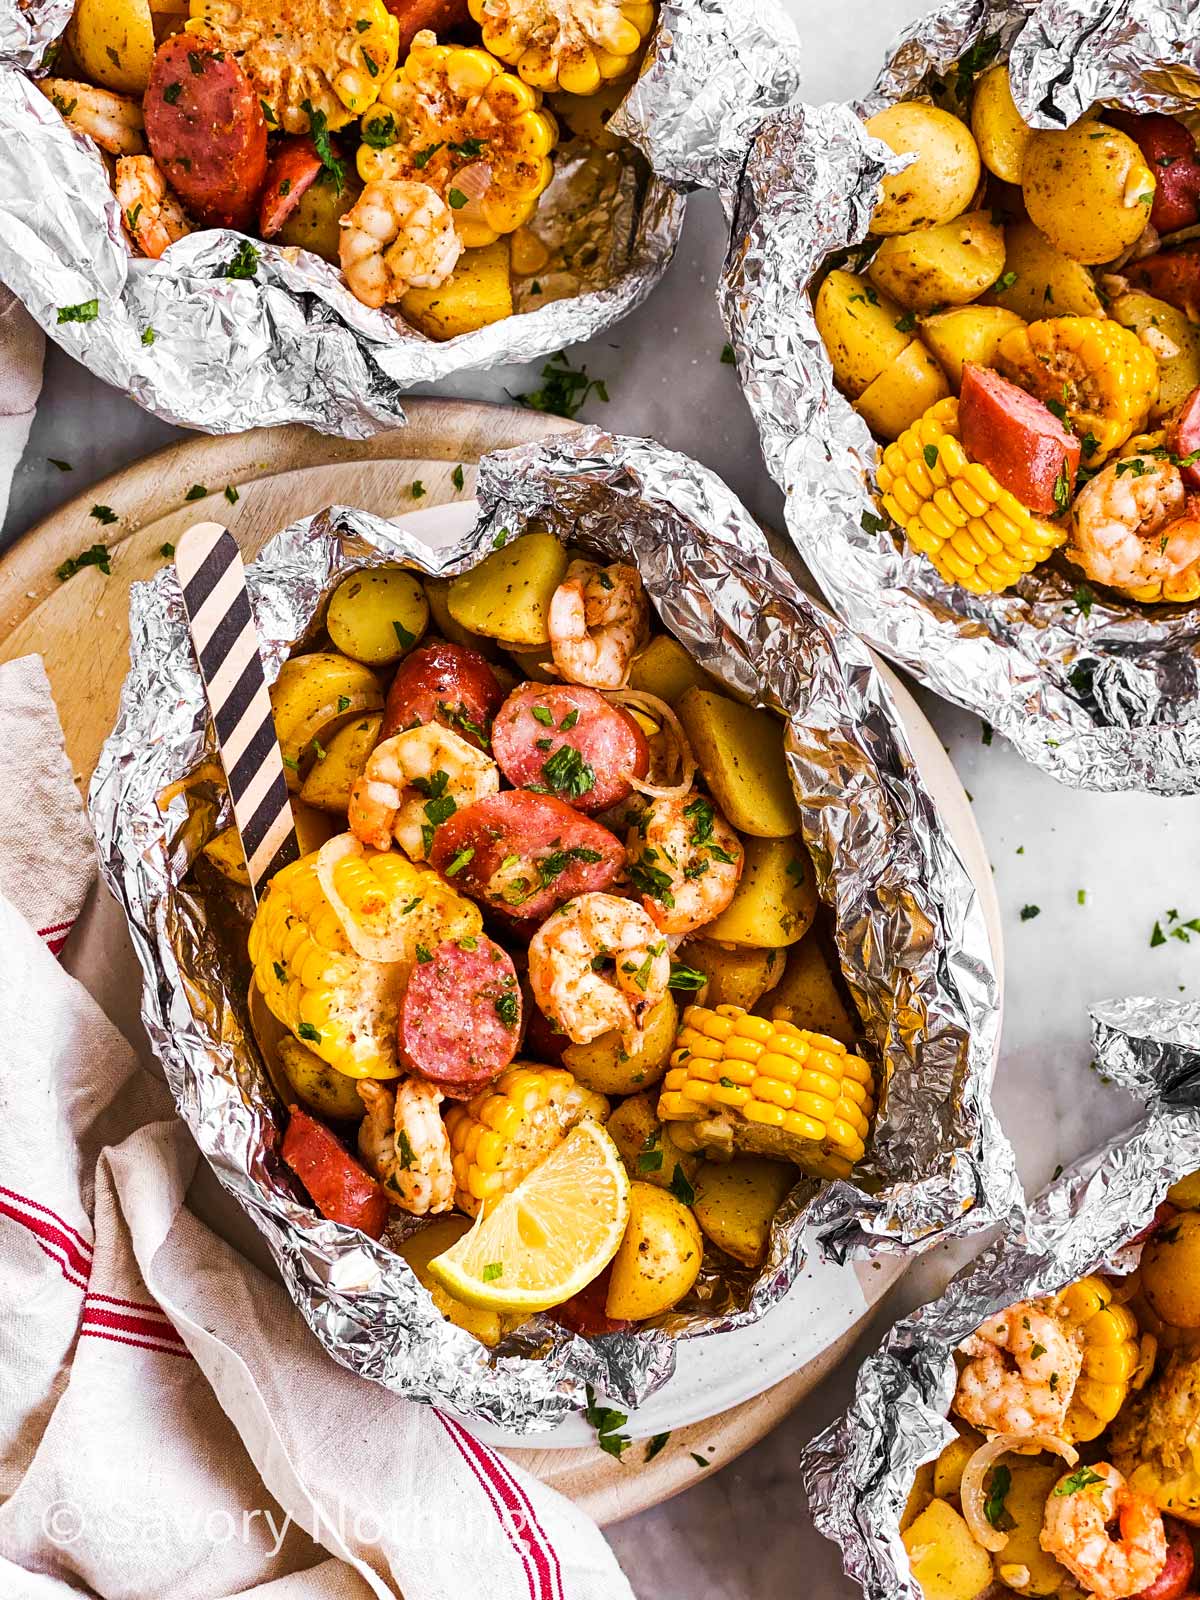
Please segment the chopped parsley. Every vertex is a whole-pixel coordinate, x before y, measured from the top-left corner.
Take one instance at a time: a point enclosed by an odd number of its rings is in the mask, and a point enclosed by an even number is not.
[[[660,1453],[670,1437],[670,1431],[654,1435],[648,1442],[644,1456],[644,1463],[650,1463]]]
[[[1023,922],[1031,920],[1037,917],[1040,913],[1040,907],[1031,904],[1027,904],[1021,908],[1020,917]]]
[[[455,876],[467,866],[474,857],[475,852],[473,848],[467,848],[459,851],[445,868],[444,875],[448,878]]]
[[[367,68],[369,75],[373,78],[377,76],[379,71],[378,64],[365,47],[360,47],[360,51],[363,57],[364,63]]]
[[[670,874],[653,864],[657,857],[657,851],[648,848],[641,857],[630,862],[628,872],[630,883],[639,893],[660,903],[669,909],[675,908],[675,900],[671,891],[673,880]]]
[[[155,341],[156,334],[153,326],[148,326],[143,332],[141,336],[141,342],[143,346],[151,346]]]
[[[67,559],[56,568],[56,575],[60,581],[65,582],[85,567],[95,566],[106,576],[111,574],[110,553],[107,546],[102,543],[96,543],[76,556]]]
[[[309,121],[309,132],[317,154],[327,172],[331,175],[336,191],[340,195],[343,189],[345,180],[345,167],[335,154],[329,136],[326,113],[313,107],[310,98],[305,98],[301,103],[301,108],[307,114]]]
[[[177,103],[182,91],[182,84],[177,81],[165,86],[163,92],[163,99],[165,103],[172,105]]]
[[[454,470],[451,476],[451,480],[456,491],[462,491],[464,484],[464,471],[463,467],[460,463]]]
[[[396,142],[398,134],[394,117],[391,112],[376,115],[362,125],[362,142],[373,149],[385,149]]]
[[[733,347],[730,343],[725,343],[722,348],[720,356],[720,364],[735,365],[735,353]]]
[[[425,147],[414,155],[412,164],[418,170],[423,170],[436,152],[443,147],[444,140]]]
[[[1150,948],[1156,948],[1166,943],[1169,937],[1185,944],[1190,943],[1192,933],[1200,933],[1200,917],[1181,919],[1177,910],[1173,908],[1165,912],[1166,931],[1161,920],[1155,920],[1150,939]]]
[[[712,1463],[697,1452],[691,1452],[691,1458],[699,1468],[708,1468]]]
[[[247,280],[256,277],[259,261],[259,254],[252,242],[248,239],[242,239],[233,257],[218,272],[219,277],[235,280]]]
[[[656,1129],[648,1133],[636,1160],[636,1164],[638,1172],[653,1172],[661,1170],[663,1163],[663,1152],[661,1148],[661,1129]]]
[[[1013,287],[1019,279],[1016,271],[1008,270],[1001,275],[994,285],[995,292],[1002,293]]]
[[[1089,617],[1095,601],[1095,595],[1087,585],[1080,585],[1074,590],[1073,601],[1078,611],[1085,617]]]
[[[274,974],[278,982],[282,984],[288,981],[286,966],[278,961],[273,961],[273,968]]]
[[[409,630],[398,620],[393,620],[392,625],[398,641],[403,648],[407,649],[416,643],[416,635]]]
[[[169,559],[173,557],[175,553],[175,544],[166,542],[159,547],[159,554],[165,559]]]
[[[319,1044],[321,1041],[321,1034],[313,1025],[307,1022],[301,1022],[297,1030],[299,1037],[303,1040]]]
[[[47,458],[49,463],[61,472],[68,472],[73,470],[72,464],[62,459],[54,458]]]
[[[494,1262],[483,1265],[481,1276],[483,1282],[489,1282],[494,1281],[503,1275],[503,1262]]]
[[[1006,1508],[1006,1499],[1011,1486],[1011,1471],[1007,1466],[997,1465],[991,1473],[984,1503],[984,1514],[991,1527],[1006,1533],[1015,1527],[1015,1521]]]
[[[1064,459],[1061,469],[1053,483],[1053,496],[1056,509],[1060,514],[1064,512],[1069,508],[1071,497],[1071,481],[1066,460]]]
[[[278,126],[277,118],[270,104],[264,99],[260,99],[260,104],[266,123],[270,126]]]
[[[412,498],[417,499],[424,497],[426,492],[422,480],[415,480],[410,487],[410,494]]]
[[[475,137],[469,137],[459,142],[450,142],[447,146],[448,150],[463,161],[472,161],[477,159],[483,152],[488,141]]]
[[[433,958],[431,953],[427,947],[422,943],[418,942],[415,947],[415,952],[416,958],[419,964],[428,964],[432,962]]]
[[[994,731],[990,724],[981,721],[981,741],[985,746],[989,746],[993,743]]]
[[[117,515],[108,505],[96,504],[91,509],[89,516],[97,520],[103,525],[109,525],[115,523],[119,520]]]
[[[698,991],[709,980],[706,973],[677,962],[672,962],[668,985],[670,989],[683,992]]]
[[[520,1008],[518,996],[515,992],[510,991],[502,994],[494,999],[494,1008],[499,1019],[504,1027],[510,1030],[514,1029],[518,1024],[520,1016]]]
[[[1118,478],[1128,473],[1132,473],[1136,479],[1145,475],[1151,471],[1141,456],[1135,456],[1116,462],[1115,474]]]
[[[912,332],[916,326],[916,313],[910,310],[904,313],[894,324],[897,331],[904,333]]]
[[[593,1387],[589,1383],[586,1387],[586,1405],[584,1413],[586,1421],[596,1429],[598,1447],[619,1460],[632,1441],[619,1431],[628,1421],[628,1415],[608,1406],[598,1405]]]
[[[542,369],[543,384],[540,389],[515,397],[519,404],[541,412],[573,419],[592,394],[606,404],[610,399],[604,380],[588,378],[585,366],[577,370],[572,368],[565,353],[559,351]]]
[[[448,190],[446,198],[451,209],[456,210],[464,208],[469,200],[466,194],[456,187],[452,187]]]
[[[1084,457],[1090,459],[1100,449],[1100,442],[1097,436],[1090,430],[1081,437],[1081,447]]]
[[[407,1170],[415,1165],[416,1158],[408,1136],[405,1130],[399,1129],[396,1135],[396,1145],[399,1167],[403,1170]]]
[[[531,716],[543,726],[550,727],[554,727],[554,718],[553,714],[548,707],[542,706],[535,706],[531,708]]]
[[[1064,1497],[1103,1484],[1105,1480],[1102,1475],[1096,1473],[1089,1467],[1083,1466],[1060,1481],[1051,1492],[1054,1497]]]
[[[96,320],[98,316],[98,297],[75,305],[58,308],[56,320],[59,325],[67,323],[86,323]]]
[[[938,447],[933,444],[926,444],[923,449],[923,456],[926,466],[931,470],[936,466],[938,459]]]
[[[583,758],[579,750],[568,744],[563,744],[546,760],[541,769],[545,784],[534,787],[564,796],[579,798],[593,789],[596,781],[594,769]]]
[[[685,1174],[681,1164],[677,1163],[674,1170],[669,1186],[669,1191],[683,1204],[688,1206],[692,1205],[695,1199],[695,1190]]]
[[[206,486],[195,484],[189,488],[184,497],[186,502],[193,502],[207,497],[209,491]]]

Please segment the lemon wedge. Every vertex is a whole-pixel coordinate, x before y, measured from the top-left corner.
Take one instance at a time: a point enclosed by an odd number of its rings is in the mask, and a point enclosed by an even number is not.
[[[428,1273],[455,1297],[469,1305],[504,1312],[536,1312],[564,1302],[598,1276],[619,1249],[629,1216],[630,1184],[626,1170],[612,1139],[598,1123],[586,1120],[572,1129],[563,1141],[509,1193],[503,1196],[463,1237],[428,1263]]]

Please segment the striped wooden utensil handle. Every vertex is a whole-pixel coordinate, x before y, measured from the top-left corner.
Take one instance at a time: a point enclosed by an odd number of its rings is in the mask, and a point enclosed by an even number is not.
[[[251,891],[257,901],[260,886],[295,833],[282,757],[276,738],[271,706],[241,556],[233,536],[220,524],[205,521],[190,528],[179,540],[175,560],[194,646],[205,686],[236,822],[248,865]]]

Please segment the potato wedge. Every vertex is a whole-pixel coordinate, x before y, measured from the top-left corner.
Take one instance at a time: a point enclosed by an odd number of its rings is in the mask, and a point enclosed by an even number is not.
[[[814,304],[814,320],[831,361],[838,386],[849,398],[856,398],[896,359],[912,340],[913,332],[911,317],[906,324],[904,308],[864,279],[844,270],[831,270],[820,286]]]
[[[780,1011],[796,1026],[834,1038],[853,1050],[862,1032],[843,996],[840,972],[836,972],[818,929],[811,931],[789,950],[783,975],[776,987],[765,995],[754,1009],[762,1015],[773,1016]]]
[[[749,1267],[760,1266],[767,1255],[772,1221],[780,1205],[799,1177],[795,1166],[759,1157],[740,1157],[727,1162],[705,1161],[695,1177],[693,1211],[703,1233],[713,1244]]]
[[[1055,248],[1076,261],[1091,264],[1111,261],[1137,240],[1148,224],[1156,186],[1155,177],[1134,140],[1124,132],[1087,118],[1062,131],[1035,131],[1026,146],[1020,182],[1029,218]]]
[[[934,1498],[903,1532],[902,1539],[908,1553],[912,1576],[919,1585],[925,1600],[974,1600],[992,1583],[992,1557],[975,1543],[963,1517],[944,1500]]]
[[[1160,383],[1158,397],[1150,412],[1151,420],[1161,421],[1179,407],[1190,392],[1200,384],[1200,332],[1179,309],[1147,293],[1131,289],[1110,302],[1109,313],[1120,324],[1135,331],[1157,356]]]
[[[905,307],[918,312],[929,312],[939,307],[966,304],[988,289],[1003,274],[1005,258],[1004,233],[987,211],[979,210],[966,213],[947,223],[884,238],[868,270],[868,276],[877,289]]]
[[[605,1125],[619,1152],[631,1178],[647,1182],[663,1188],[671,1188],[678,1167],[686,1181],[693,1181],[702,1159],[695,1153],[683,1150],[674,1140],[670,1124],[660,1122],[656,1112],[656,1095],[651,1091],[627,1097],[613,1111]]]
[[[497,1311],[469,1306],[451,1295],[428,1272],[428,1262],[456,1243],[472,1226],[471,1219],[456,1214],[432,1219],[397,1246],[398,1253],[404,1258],[421,1284],[430,1294],[436,1308],[448,1321],[463,1329],[489,1348],[498,1344],[505,1330],[506,1319]]]
[[[478,651],[490,660],[499,656],[500,648],[496,641],[473,632],[456,622],[450,612],[448,600],[452,579],[425,575],[423,579],[423,585],[430,610],[433,630],[449,641],[465,645]]]
[[[335,731],[358,716],[383,709],[383,692],[377,679],[367,667],[335,652],[314,652],[285,660],[270,691],[276,734],[281,747],[289,790],[298,791],[309,769],[317,759],[317,744],[326,749]]]
[[[780,949],[758,949],[718,944],[708,939],[696,938],[689,941],[680,952],[680,958],[687,966],[705,974],[708,982],[705,1004],[710,1007],[729,1004],[749,1010],[780,982],[785,968],[785,957]]]
[[[750,838],[744,839],[745,855],[743,874],[729,906],[703,930],[708,938],[740,946],[764,949],[779,948],[800,942],[812,922],[819,904],[812,862],[801,840]]]
[[[629,679],[629,688],[655,696],[673,707],[682,695],[691,687],[715,689],[716,685],[713,679],[671,634],[657,634],[632,662]]]
[[[741,832],[772,839],[792,835],[800,824],[784,756],[782,723],[770,713],[750,708],[715,692],[694,686],[684,692],[675,708],[712,796],[733,828]]]
[[[866,132],[889,146],[896,154],[913,153],[916,159],[901,172],[883,180],[881,199],[872,218],[871,232],[893,236],[913,229],[936,226],[955,218],[969,206],[978,186],[981,170],[979,151],[966,124],[948,112],[919,101],[908,101],[885,108],[866,120]]]
[[[340,217],[352,208],[362,193],[363,185],[350,162],[340,192],[333,182],[316,181],[300,196],[294,209],[282,225],[273,242],[286,246],[308,250],[336,266],[340,265],[339,245],[341,236]]]
[[[854,408],[877,436],[889,440],[896,439],[932,405],[950,394],[950,386],[939,364],[921,340],[915,338],[906,348],[854,403]]]
[[[510,277],[509,239],[502,236],[489,245],[464,251],[450,277],[437,288],[411,288],[401,299],[400,308],[405,320],[432,339],[443,341],[477,330],[511,315],[513,307]]]
[[[357,782],[378,739],[382,721],[382,713],[372,713],[347,723],[338,729],[324,748],[324,758],[314,761],[301,787],[300,798],[306,805],[343,817],[347,814],[351,787]]]
[[[916,1518],[929,1504],[933,1498],[933,1477],[934,1469],[932,1463],[924,1463],[918,1469],[899,1523],[899,1531],[903,1534]]]
[[[567,572],[568,556],[560,542],[547,532],[536,531],[507,542],[487,556],[478,566],[452,580],[446,601],[452,618],[462,627],[521,650],[532,650],[548,646],[547,618],[550,600]]]
[[[1171,1204],[1183,1210],[1193,1210],[1200,1209],[1200,1172],[1194,1172],[1179,1180],[1168,1190],[1165,1198]]]
[[[1023,320],[1013,312],[999,306],[969,305],[935,314],[921,320],[921,337],[944,371],[953,391],[957,393],[961,386],[963,365],[968,362],[985,367],[994,367],[999,344],[1005,335],[1023,324]]]
[[[993,175],[1010,184],[1020,184],[1024,154],[1033,132],[1017,110],[1012,96],[1007,65],[996,65],[981,75],[975,85],[971,111],[971,126],[983,164]]]
[[[229,881],[243,887],[249,887],[249,875],[240,834],[232,824],[218,833],[204,848],[204,854]],[[323,812],[303,803],[303,797],[292,797],[291,806],[300,855],[307,855],[317,850],[340,830],[338,823]]]
[[[297,1097],[308,1107],[324,1117],[346,1121],[362,1119],[366,1108],[358,1094],[355,1080],[337,1071],[299,1041],[289,1035],[280,1040],[278,1048],[282,1069]]]
[[[76,0],[66,37],[86,77],[103,87],[126,94],[141,95],[146,91],[156,47],[152,15],[148,0]]]
[[[1027,321],[1053,316],[1105,316],[1106,312],[1097,292],[1092,276],[1085,266],[1060,251],[1029,221],[1020,221],[1005,228],[1005,262],[1003,275],[986,295],[986,303],[1003,307]]]
[[[678,1011],[673,997],[668,993],[649,1014],[640,1042],[632,1051],[624,1051],[619,1033],[609,1032],[586,1044],[570,1044],[563,1050],[562,1063],[584,1087],[606,1095],[629,1095],[658,1082],[664,1074],[674,1044],[678,1021]]]
[[[959,1497],[962,1476],[967,1464],[984,1441],[982,1436],[970,1429],[966,1429],[943,1449],[933,1466],[933,1495],[943,1500],[954,1500]]]
[[[1176,1216],[1170,1227],[1154,1234],[1144,1248],[1141,1263],[1142,1288],[1153,1311],[1173,1328],[1200,1329],[1200,1212],[1188,1211]]]
[[[326,628],[335,647],[353,660],[373,666],[391,665],[413,648],[429,626],[429,608],[419,576],[398,565],[388,564],[353,572],[338,585],[330,599],[326,616]]]
[[[1071,1581],[1068,1572],[1040,1546],[1040,1538],[1047,1499],[1063,1470],[1061,1466],[1043,1464],[1024,1456],[1005,1456],[985,1481],[985,1488],[989,1490],[994,1486],[995,1471],[1001,1466],[1010,1474],[1009,1487],[1003,1499],[1003,1508],[1012,1522],[1005,1548],[994,1557],[996,1576],[1023,1595],[1045,1597],[1058,1594]]]
[[[698,1276],[703,1256],[703,1238],[693,1213],[669,1191],[644,1181],[633,1181],[630,1186],[630,1214],[624,1237],[612,1262],[605,1311],[610,1318],[640,1321],[663,1315],[688,1293]]]

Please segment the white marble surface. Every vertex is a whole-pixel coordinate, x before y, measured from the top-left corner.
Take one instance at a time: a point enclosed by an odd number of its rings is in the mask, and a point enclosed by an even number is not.
[[[924,695],[922,699],[971,793],[991,856],[1005,917],[1008,969],[1005,1039],[995,1090],[996,1105],[1019,1152],[1021,1176],[1030,1188],[1129,1119],[1132,1106],[1090,1072],[1086,1006],[1092,999],[1123,993],[1196,994],[1200,984],[1200,940],[1149,947],[1152,924],[1173,906],[1185,919],[1200,914],[1200,864],[1194,846],[1195,802],[1072,793],[1026,766],[998,741],[985,747],[977,720]],[[841,1408],[852,1382],[853,1360],[776,1433],[724,1471],[698,1472],[694,1490],[612,1530],[611,1536],[639,1596],[659,1600],[790,1600],[796,1593],[834,1598],[858,1593],[841,1576],[837,1553],[809,1527],[794,1468],[802,1444]],[[718,361],[723,338],[711,292],[724,248],[718,211],[709,196],[692,202],[683,242],[666,281],[638,315],[574,355],[609,383],[610,405],[594,404],[585,415],[621,431],[654,435],[721,471],[758,515],[777,522],[781,499],[763,471],[753,430],[732,370]],[[5,538],[11,538],[87,481],[177,436],[51,349],[44,395],[25,460],[18,472]],[[806,92],[812,101],[849,96],[870,84],[887,39],[922,8],[917,0],[791,0],[807,47]],[[497,400],[535,386],[536,369],[514,369],[454,382],[455,393]],[[896,1311],[936,1291],[952,1263],[936,1252],[907,1276],[894,1299]],[[70,475],[49,466],[51,455],[74,463]],[[128,1015],[129,996],[112,996],[114,1011]],[[1040,915],[1022,921],[1021,907],[1040,906]]]

